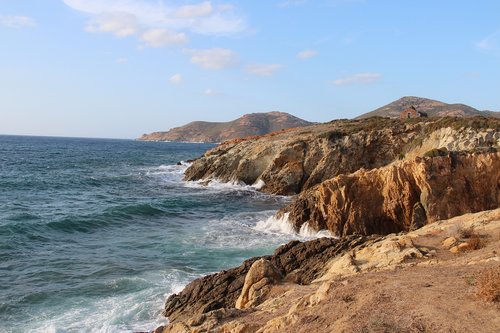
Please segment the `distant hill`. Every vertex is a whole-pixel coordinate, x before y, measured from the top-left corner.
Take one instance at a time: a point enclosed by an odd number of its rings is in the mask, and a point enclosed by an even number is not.
[[[183,126],[171,129],[165,132],[157,132],[142,135],[138,140],[147,141],[169,141],[192,142],[222,142],[228,140],[250,136],[261,135],[280,130],[311,125],[312,123],[283,112],[270,112],[266,113],[257,113],[247,114],[235,120],[228,122],[215,122],[195,121]]]
[[[399,99],[391,103],[357,117],[357,119],[365,118],[375,116],[389,117],[394,118],[399,117],[399,114],[408,107],[413,106],[419,111],[427,113],[429,117],[435,117],[452,116],[465,117],[478,116],[495,117],[500,118],[500,112],[486,111],[480,111],[474,108],[464,104],[449,104],[434,100],[419,97],[407,96]]]

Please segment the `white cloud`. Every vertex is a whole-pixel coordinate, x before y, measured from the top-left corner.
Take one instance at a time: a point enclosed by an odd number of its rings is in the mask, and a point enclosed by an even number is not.
[[[128,59],[123,57],[119,58],[117,58],[116,61],[117,64],[124,64],[128,63]]]
[[[245,67],[246,72],[259,76],[261,76],[268,77],[273,75],[284,66],[277,64],[252,64],[254,65],[249,65]]]
[[[188,38],[186,34],[181,32],[172,32],[165,29],[159,28],[155,28],[146,31],[140,35],[140,39],[145,42],[146,46],[156,48],[177,44],[184,44],[188,42]]]
[[[181,75],[181,74],[176,73],[178,74],[176,74],[172,75],[169,80],[170,82],[174,84],[178,84],[182,83],[183,79]]]
[[[25,16],[6,16],[0,15],[0,25],[2,25],[6,27],[15,29],[36,27],[36,21],[33,19],[29,17]]]
[[[302,59],[307,59],[315,57],[319,55],[319,52],[318,52],[314,50],[303,50],[297,54],[297,58]]]
[[[214,90],[210,88],[207,89],[202,93],[206,96],[215,96],[222,95],[222,93]]]
[[[379,73],[372,73],[369,72],[365,73],[360,73],[349,76],[335,80],[334,84],[339,86],[343,85],[356,84],[366,84],[373,83],[381,79],[382,75]]]
[[[491,51],[498,50],[500,46],[500,31],[498,31],[484,38],[475,44],[477,45],[475,46],[482,50],[487,51]]]
[[[98,32],[106,33],[110,33],[118,37],[125,37],[130,36],[136,34],[139,30],[139,28],[136,16],[132,14],[124,12],[114,12],[97,16],[91,19],[85,28],[87,32],[97,33]]]
[[[62,0],[66,5],[74,9],[87,14],[94,20],[103,15],[109,15],[112,13],[122,13],[136,16],[139,25],[145,30],[157,28],[163,28],[173,32],[190,32],[208,35],[233,35],[242,33],[248,28],[245,19],[236,13],[236,9],[232,6],[223,5],[217,6],[213,6],[211,1],[205,1],[195,5],[174,6],[172,2],[136,0]]]
[[[231,50],[227,49],[219,48],[215,48],[211,49],[204,49],[186,50],[191,56],[191,63],[196,64],[200,66],[205,69],[217,70],[234,66],[237,62],[237,57],[236,53]]]
[[[206,1],[196,5],[186,5],[182,6],[176,10],[175,15],[180,18],[190,18],[207,16],[211,14],[213,10],[212,6],[210,1]]]

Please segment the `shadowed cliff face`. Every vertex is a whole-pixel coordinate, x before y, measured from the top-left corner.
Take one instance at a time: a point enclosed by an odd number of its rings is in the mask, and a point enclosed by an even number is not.
[[[500,204],[500,153],[478,153],[476,154],[452,154],[445,156],[417,158],[413,160],[399,161],[385,167],[369,171],[361,170],[349,175],[341,175],[328,180],[298,196],[291,205],[283,209],[278,215],[289,212],[289,220],[298,231],[304,222],[316,230],[327,229],[336,235],[341,236],[355,233],[362,234],[385,234],[418,228],[428,223],[468,213],[498,208]]]
[[[361,169],[379,168],[406,156],[422,156],[425,152],[437,148],[445,148],[452,151],[474,150],[480,148],[498,147],[500,140],[499,132],[500,120],[481,118],[459,118],[427,119],[411,122],[405,122],[384,118],[371,118],[362,120],[340,121],[306,127],[255,139],[221,145],[211,150],[194,162],[185,175],[185,180],[209,180],[214,179],[225,182],[242,182],[250,185],[262,180],[265,185],[260,189],[268,193],[290,195],[297,194],[333,177],[343,174],[349,174]]]

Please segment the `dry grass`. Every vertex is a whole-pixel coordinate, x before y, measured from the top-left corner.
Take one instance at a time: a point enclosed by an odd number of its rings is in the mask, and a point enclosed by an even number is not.
[[[476,294],[479,298],[485,301],[492,302],[500,302],[500,264],[499,266],[481,271],[478,275],[476,285],[477,285]]]
[[[474,229],[474,227],[473,225],[467,228],[459,228],[458,233],[459,237],[462,238],[468,239],[473,237],[477,235]]]
[[[474,234],[473,235],[469,237],[469,239],[467,243],[468,244],[467,249],[468,250],[477,250],[483,247],[482,241],[479,236],[480,235]]]

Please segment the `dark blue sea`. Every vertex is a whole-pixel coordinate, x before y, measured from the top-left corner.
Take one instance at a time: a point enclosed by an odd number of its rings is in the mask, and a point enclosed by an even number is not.
[[[183,174],[188,164],[183,162],[201,155],[213,145],[206,144],[147,142],[120,140],[9,136],[0,136],[0,332],[122,332],[147,331],[167,322],[160,314],[165,300],[169,294],[180,291],[187,283],[200,276],[238,265],[248,257],[271,253],[279,245],[300,237],[289,230],[284,222],[272,219],[274,213],[288,202],[287,198],[262,194],[250,186],[212,182],[209,186],[183,181]]]

